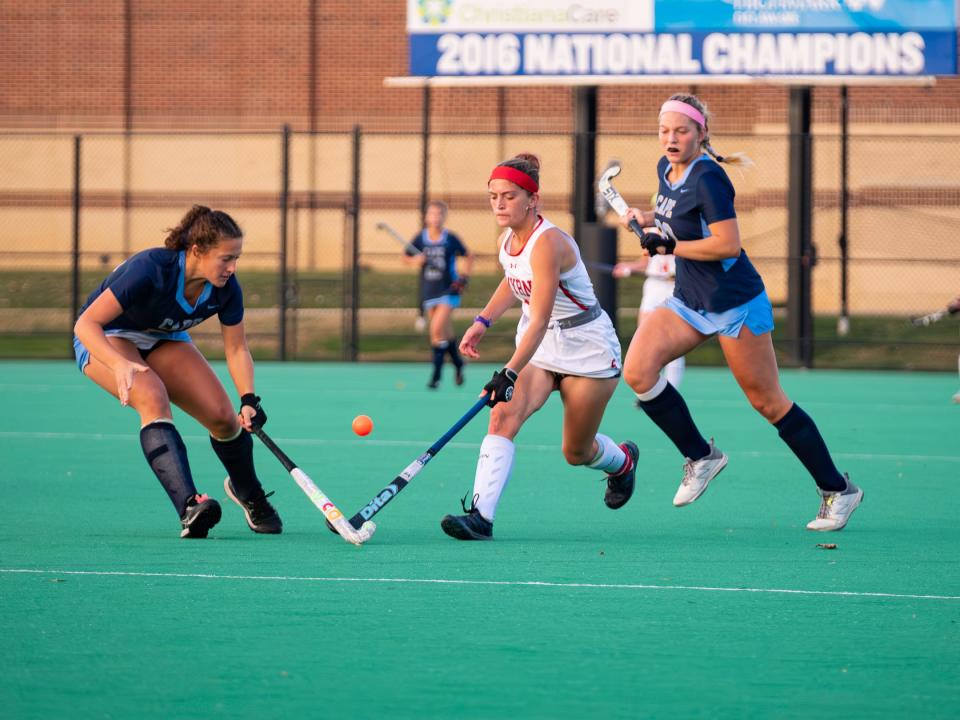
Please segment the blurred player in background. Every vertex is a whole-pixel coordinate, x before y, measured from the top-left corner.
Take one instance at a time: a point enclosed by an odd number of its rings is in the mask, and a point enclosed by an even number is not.
[[[642,325],[644,317],[648,316],[658,307],[673,295],[676,271],[675,259],[673,255],[660,255],[652,258],[645,255],[637,262],[621,262],[614,266],[612,276],[619,279],[643,272],[646,276],[643,285],[641,303],[638,311],[637,329]],[[664,378],[679,390],[685,369],[685,358],[681,356],[669,362],[664,369]],[[636,404],[640,408],[640,400]]]
[[[455,381],[458,386],[464,383],[463,362],[453,330],[452,310],[460,305],[462,293],[468,283],[473,264],[473,256],[459,237],[444,227],[448,211],[446,204],[441,201],[430,201],[425,209],[423,230],[408,244],[404,258],[406,263],[420,267],[421,307],[427,312],[429,319],[429,336],[432,349],[432,374],[427,386],[433,390],[439,387],[445,357],[448,353],[455,368]],[[457,257],[463,257],[463,274],[457,272]]]
[[[516,336],[516,350],[504,366],[485,387],[492,407],[487,436],[482,441],[475,477],[472,508],[462,502],[465,515],[445,515],[440,524],[445,533],[459,540],[491,540],[496,507],[511,474],[515,450],[514,439],[526,420],[542,406],[553,392],[559,390],[563,406],[562,454],[570,465],[585,465],[606,474],[605,502],[612,510],[623,506],[633,494],[638,448],[631,441],[619,445],[598,431],[605,409],[618,384],[621,371],[621,349],[612,323],[599,304],[574,240],[539,214],[539,158],[523,153],[495,167],[488,182],[489,201],[499,226],[505,229],[499,241],[499,258],[506,276],[462,339],[461,349],[468,358],[479,358],[478,347],[487,329],[520,300],[522,312]]]
[[[218,501],[198,492],[189,467],[185,445],[173,421],[171,402],[196,419],[210,434],[210,444],[229,474],[224,484],[228,496],[243,509],[249,527],[257,533],[281,533],[282,523],[258,480],[253,463],[252,423],[263,425],[267,418],[255,393],[253,363],[244,333],[242,291],[234,273],[243,247],[243,233],[229,214],[195,205],[166,236],[164,247],[139,252],[117,267],[88,298],[75,325],[74,347],[79,368],[87,377],[139,413],[140,441],[147,462],[168,495],[181,521],[181,538],[204,538],[221,517]],[[213,315],[220,319],[227,366],[240,397],[240,411],[236,413],[223,385],[185,331]]]
[[[727,456],[702,436],[678,390],[659,375],[664,366],[716,335],[727,363],[754,408],[767,419],[814,478],[822,501],[817,516],[806,528],[821,531],[841,530],[861,501],[864,493],[837,469],[814,421],[786,396],[781,386],[771,335],[774,325],[771,305],[762,280],[741,247],[732,183],[719,163],[737,164],[746,160],[741,156],[721,157],[711,146],[705,105],[692,95],[675,95],[662,105],[659,115],[659,140],[664,152],[657,168],[659,187],[655,209],[646,213],[632,207],[623,224],[635,217],[643,228],[655,224],[662,234],[648,234],[641,243],[649,256],[676,254],[677,277],[674,295],[647,317],[632,339],[624,364],[624,378],[636,393],[642,408],[686,457],[683,479],[673,501],[677,507],[693,503],[727,464]]]

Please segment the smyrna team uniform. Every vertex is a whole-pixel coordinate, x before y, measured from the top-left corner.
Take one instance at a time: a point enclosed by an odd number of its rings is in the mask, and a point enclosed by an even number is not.
[[[664,304],[703,334],[711,335],[716,333],[736,337],[744,324],[756,335],[771,331],[773,327],[772,307],[766,293],[762,279],[750,261],[744,249],[738,257],[715,261],[692,260],[681,257],[676,257],[676,278],[673,296]],[[735,191],[724,169],[708,155],[702,154],[690,164],[678,182],[672,184],[668,179],[671,165],[665,156],[658,163],[659,190],[655,209],[655,222],[663,235],[679,242],[702,239],[711,235],[708,225],[737,217],[734,207]]]
[[[565,375],[605,378],[619,377],[621,370],[621,349],[617,335],[607,314],[600,308],[585,266],[573,237],[561,232],[576,253],[577,261],[573,268],[560,274],[558,285],[546,335],[531,360],[532,364],[545,370]],[[537,241],[545,231],[556,227],[541,216],[531,235],[517,254],[510,254],[509,247],[512,231],[508,230],[501,236],[499,259],[512,292],[522,303],[522,312],[517,331],[516,340],[518,345],[530,323],[529,302],[532,294],[533,272],[530,259]]]
[[[424,254],[425,260],[422,271],[421,303],[425,309],[441,303],[448,304],[454,307],[459,307],[460,297],[457,292],[451,290],[451,285],[458,277],[456,270],[456,257],[466,255],[466,248],[458,236],[444,229],[436,242],[431,241],[426,228],[410,242],[411,248],[407,248],[406,254],[413,257],[416,253],[412,248]]]
[[[231,276],[222,289],[207,282],[194,304],[184,298],[185,252],[160,248],[154,248],[137,253],[122,263],[88,296],[80,314],[106,290],[110,289],[123,309],[122,314],[104,326],[105,335],[123,337],[133,342],[144,358],[159,344],[166,341],[192,342],[186,330],[214,315],[218,316],[222,324],[228,326],[235,325],[242,321],[244,312],[241,287],[235,276]],[[78,365],[82,372],[89,361],[89,351],[74,337],[74,347]]]

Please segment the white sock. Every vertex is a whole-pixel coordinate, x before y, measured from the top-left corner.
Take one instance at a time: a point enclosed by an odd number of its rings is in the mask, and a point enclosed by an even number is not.
[[[599,451],[596,457],[586,465],[588,467],[602,471],[608,474],[616,474],[623,468],[627,460],[625,452],[609,437],[598,433],[596,436],[596,440],[599,446]]]
[[[515,451],[515,446],[512,440],[497,435],[489,434],[482,440],[476,472],[474,486],[474,506],[486,520],[493,522],[500,497],[510,478]]]
[[[679,389],[684,374],[685,366],[685,357],[681,356],[666,365],[664,371],[664,375],[667,380],[675,389]]]

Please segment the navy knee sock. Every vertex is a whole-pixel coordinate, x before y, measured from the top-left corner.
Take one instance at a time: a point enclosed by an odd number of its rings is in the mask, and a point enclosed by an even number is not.
[[[210,436],[210,444],[229,475],[232,487],[240,500],[246,501],[263,490],[261,484],[256,474],[253,459],[253,442],[251,436],[248,432],[241,430],[238,436],[230,440],[222,441]]]
[[[188,463],[186,449],[179,432],[171,422],[155,421],[143,427],[140,432],[140,439],[145,458],[168,495],[178,514],[182,517],[188,500],[197,494]]]
[[[693,421],[688,408],[681,395],[671,384],[664,382],[665,388],[655,397],[648,400],[639,400],[640,406],[646,413],[669,438],[684,456],[692,460],[697,460],[707,456],[710,452],[710,446],[701,434]]]
[[[463,361],[458,349],[457,339],[455,337],[448,339],[447,351],[455,368],[459,370],[463,367]]]
[[[836,467],[815,422],[795,403],[785,416],[774,424],[780,436],[802,463],[813,477],[818,487],[823,490],[833,492],[846,490],[847,486],[846,480]]]
[[[442,341],[433,347],[433,373],[432,380],[435,382],[440,380],[441,376],[442,367],[448,347],[447,341]]]

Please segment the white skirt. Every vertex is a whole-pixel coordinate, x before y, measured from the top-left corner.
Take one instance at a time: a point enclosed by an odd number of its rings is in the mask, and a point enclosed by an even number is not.
[[[531,360],[532,364],[545,370],[566,375],[600,378],[620,377],[622,365],[619,339],[607,314],[603,311],[599,317],[583,325],[567,329],[561,329],[551,322],[541,343]],[[529,316],[523,313],[518,325],[516,340],[518,345],[530,324]]]

